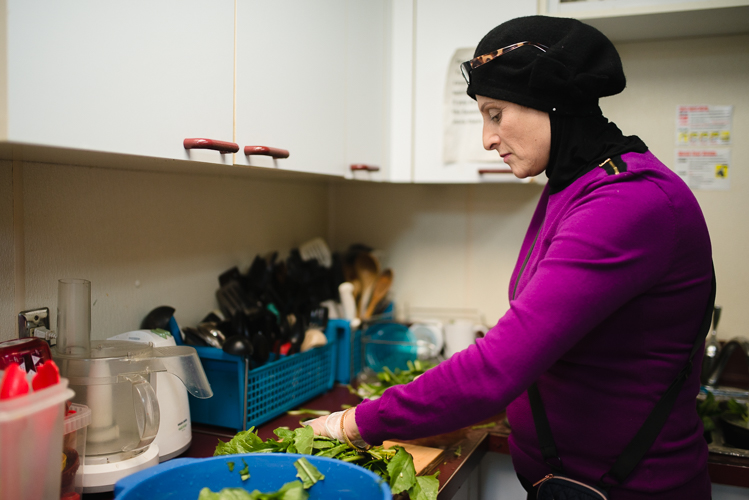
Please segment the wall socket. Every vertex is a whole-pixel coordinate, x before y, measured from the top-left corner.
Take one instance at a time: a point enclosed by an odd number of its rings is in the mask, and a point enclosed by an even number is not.
[[[20,312],[18,316],[18,326],[19,338],[34,337],[34,330],[39,327],[43,327],[48,330],[50,326],[49,319],[49,308],[45,307]]]

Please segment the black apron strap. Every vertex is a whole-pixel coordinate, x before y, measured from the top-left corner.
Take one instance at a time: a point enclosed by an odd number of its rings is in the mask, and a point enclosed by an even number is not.
[[[699,333],[696,338],[687,363],[653,409],[638,432],[618,458],[612,468],[599,479],[598,487],[607,491],[614,484],[604,481],[609,478],[620,484],[628,477],[650,448],[666,422],[685,381],[691,373],[693,366],[693,358],[703,344],[710,327],[714,306],[716,291],[716,279],[713,265],[711,290],[708,302]],[[537,384],[533,383],[527,391],[540,447],[544,461],[555,473],[563,473],[563,465],[558,453]]]

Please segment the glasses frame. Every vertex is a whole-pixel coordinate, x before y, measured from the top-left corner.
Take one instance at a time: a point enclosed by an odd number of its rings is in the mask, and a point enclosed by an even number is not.
[[[471,71],[497,58],[502,55],[524,46],[531,46],[536,48],[545,53],[550,48],[547,46],[536,42],[524,41],[504,47],[483,55],[478,56],[470,60],[465,62],[460,65],[462,75],[468,84],[470,85],[470,77]]]

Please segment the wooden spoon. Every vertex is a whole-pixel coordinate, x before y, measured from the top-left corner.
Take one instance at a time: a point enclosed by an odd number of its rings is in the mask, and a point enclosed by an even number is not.
[[[391,269],[385,269],[378,277],[375,283],[371,298],[362,319],[369,319],[372,315],[376,307],[387,295],[391,286],[393,278],[393,273]]]

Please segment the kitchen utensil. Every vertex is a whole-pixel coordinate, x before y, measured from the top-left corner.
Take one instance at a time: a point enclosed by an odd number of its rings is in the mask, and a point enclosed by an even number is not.
[[[356,278],[361,282],[361,299],[358,305],[358,317],[362,317],[365,312],[375,284],[380,273],[380,268],[378,260],[369,252],[361,252],[356,257],[354,261],[354,269],[356,274]]]
[[[478,335],[484,335],[489,329],[483,325],[476,324],[470,321],[462,319],[449,322],[445,326],[445,357],[448,358],[454,354],[467,348],[474,343]]]
[[[205,487],[214,492],[227,488],[242,488],[249,491],[274,492],[286,483],[297,479],[297,470],[293,463],[303,457],[326,477],[308,490],[310,500],[332,499],[347,500],[392,500],[393,496],[388,484],[375,474],[359,466],[331,458],[285,453],[251,453],[247,454],[220,456],[203,459],[180,458],[125,478],[118,482],[115,488],[115,499],[120,500],[132,500],[146,498],[157,498],[163,500],[192,499],[197,498],[201,489]],[[248,480],[243,480],[239,471],[246,465],[250,473]]]
[[[376,282],[375,282],[373,291],[365,312],[362,318],[364,320],[371,318],[378,304],[380,304],[386,297],[392,284],[393,278],[393,273],[391,269],[385,269],[377,278]]]
[[[300,348],[300,352],[304,352],[313,348],[323,346],[327,344],[327,338],[325,334],[321,330],[317,329],[308,329],[305,333],[304,341],[302,343]]]
[[[437,357],[442,350],[444,343],[444,333],[442,324],[437,321],[432,323],[415,323],[410,326],[409,330],[416,340],[418,346],[418,350],[417,354],[419,359],[432,359]]]
[[[90,334],[90,328],[80,328],[90,324],[91,303],[86,303],[85,297],[90,297],[90,281],[74,279],[72,289],[60,287],[68,295],[75,295],[76,300],[59,300],[58,317],[62,317],[69,327],[60,332],[57,345],[52,351],[52,356],[64,377],[70,380],[70,386],[75,392],[74,403],[85,405],[92,410],[92,421],[87,430],[86,457],[83,488],[86,493],[111,491],[116,479],[159,462],[158,445],[152,445],[160,425],[160,409],[156,393],[149,381],[156,382],[159,372],[172,374],[181,381],[190,393],[199,398],[211,397],[212,392],[195,349],[185,346],[154,347],[153,342],[145,343],[122,340],[82,340],[81,330]]]
[[[226,339],[224,334],[218,329],[216,323],[200,323],[197,327],[197,332],[210,346],[214,347],[221,348]]]
[[[249,339],[243,335],[234,335],[227,338],[222,347],[223,351],[229,354],[246,358],[251,358],[254,351],[253,346]]]
[[[299,246],[299,253],[304,261],[315,260],[321,265],[326,268],[330,268],[332,264],[332,256],[329,248],[324,239],[320,238],[316,238],[306,242]]]
[[[407,443],[388,440],[383,442],[382,446],[387,449],[397,446],[403,447],[408,453],[412,455],[415,471],[417,476],[423,473],[428,473],[429,466],[437,461],[441,457],[444,452],[444,450]]]
[[[192,438],[189,403],[187,389],[177,376],[168,372],[159,372],[151,375],[151,382],[155,378],[155,389],[160,414],[158,430],[152,444],[158,448],[159,461],[164,461],[177,456],[189,448]],[[158,329],[153,330],[138,330],[124,333],[110,338],[109,340],[121,340],[143,344],[151,344],[156,348],[168,348],[176,346],[176,339],[171,333]]]
[[[712,329],[705,345],[704,354],[701,372],[701,383],[706,384],[716,363],[718,357],[720,353],[720,345],[717,338],[717,327],[723,307],[715,305],[712,320]]]
[[[169,330],[169,321],[174,314],[175,310],[172,306],[158,306],[147,314],[142,321],[140,327],[143,330],[149,330],[156,329]]]

